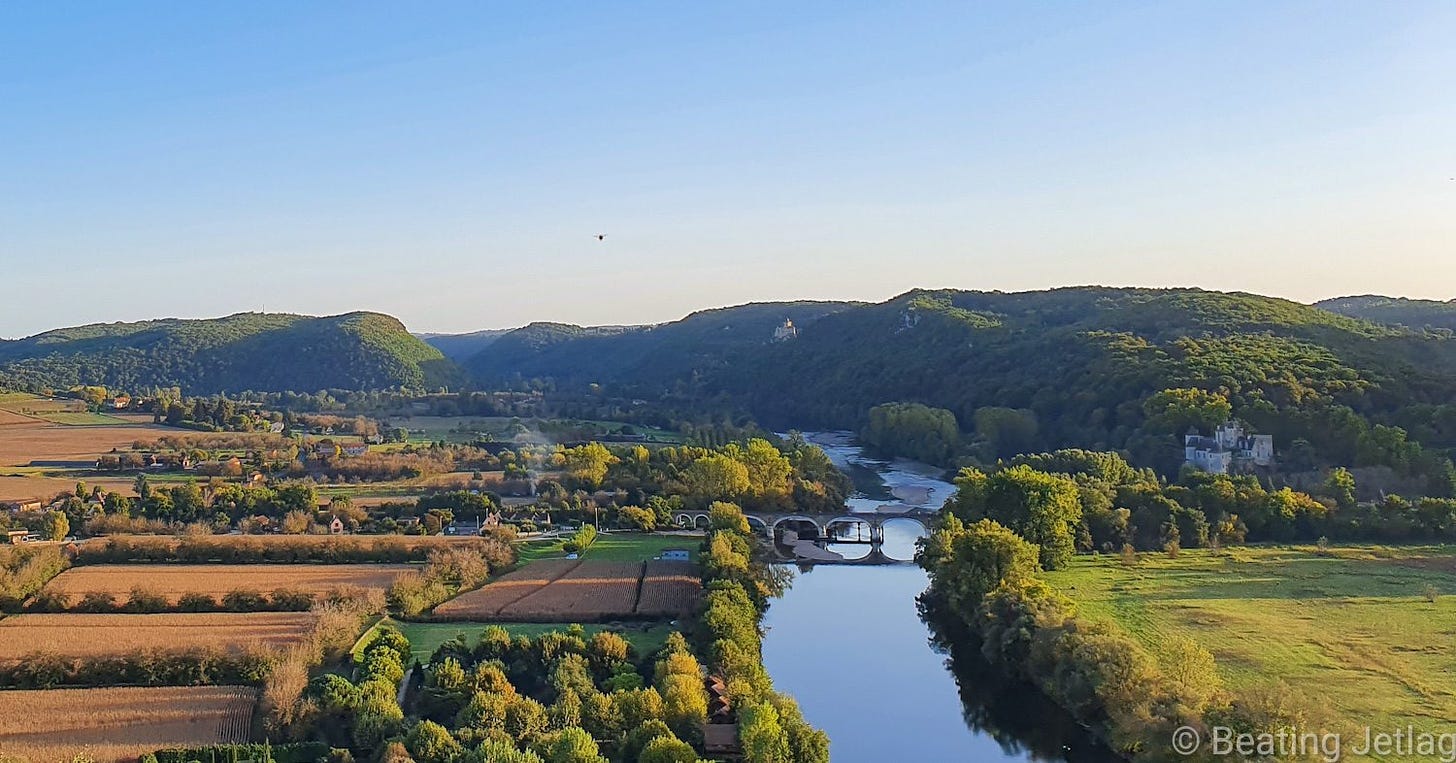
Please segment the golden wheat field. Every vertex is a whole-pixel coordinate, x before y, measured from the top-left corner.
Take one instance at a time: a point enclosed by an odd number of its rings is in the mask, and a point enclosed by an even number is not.
[[[502,576],[481,588],[467,592],[436,607],[433,612],[437,617],[464,620],[477,619],[488,620],[498,615],[502,609],[535,592],[580,566],[582,562],[575,560],[551,559],[533,562],[515,571]]]
[[[0,691],[0,759],[18,758],[36,763],[71,760],[82,752],[101,763],[135,760],[138,756],[161,748],[247,742],[257,697],[256,690],[248,687],[214,686],[198,687],[100,688],[11,691]]]
[[[499,616],[510,620],[533,621],[592,620],[633,614],[644,564],[637,562],[587,560],[566,574],[500,610]]]
[[[697,565],[693,562],[670,560],[656,560],[646,562],[640,595],[636,604],[636,613],[645,616],[661,616],[684,617],[695,612],[701,598],[701,583]]]
[[[170,613],[166,614],[22,614],[0,620],[0,661],[18,660],[31,653],[46,652],[68,657],[93,657],[131,654],[140,650],[179,651],[194,649],[213,649],[223,651],[241,651],[255,646],[280,647],[302,642],[307,638],[317,621],[317,616],[309,613]]]
[[[407,564],[354,564],[320,565],[307,564],[239,565],[102,564],[74,567],[59,575],[46,586],[45,591],[70,596],[73,602],[92,592],[109,593],[124,602],[134,586],[164,596],[174,604],[182,594],[197,593],[219,598],[235,590],[268,593],[278,590],[301,591],[320,594],[333,590],[352,587],[386,590],[400,574],[416,568]]]

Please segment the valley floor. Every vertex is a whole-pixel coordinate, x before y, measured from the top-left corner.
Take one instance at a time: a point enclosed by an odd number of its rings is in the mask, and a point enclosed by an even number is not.
[[[1115,556],[1079,557],[1070,568],[1047,574],[1048,582],[1076,603],[1079,614],[1088,619],[1114,621],[1157,654],[1173,635],[1189,637],[1213,652],[1226,686],[1243,691],[1282,682],[1297,694],[1315,698],[1347,725],[1392,730],[1410,724],[1418,731],[1456,732],[1449,713],[1456,704],[1456,659],[1450,646],[1456,641],[1456,547],[1339,546],[1326,549],[1300,546],[1184,551],[1174,559],[1162,554],[1143,554],[1135,565]]]

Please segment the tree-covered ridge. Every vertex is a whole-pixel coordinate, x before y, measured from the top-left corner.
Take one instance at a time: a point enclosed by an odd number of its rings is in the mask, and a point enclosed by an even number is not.
[[[191,394],[206,394],[232,390],[280,391],[324,389],[380,389],[394,387],[432,388],[458,381],[458,370],[437,350],[409,334],[397,319],[376,313],[358,312],[322,318],[285,314],[243,313],[216,319],[168,319],[131,323],[96,324],[56,330],[0,345],[0,382],[19,388],[67,387],[84,383],[116,388],[178,387]]]
[[[1456,331],[1456,300],[1444,301],[1395,298],[1376,295],[1365,295],[1336,298],[1317,302],[1316,306],[1330,312],[1383,324],[1402,326],[1418,329],[1425,328],[1444,329]]]
[[[567,387],[598,383],[626,398],[664,396],[695,408],[718,405],[742,409],[769,426],[866,429],[874,407],[889,403],[917,403],[951,412],[972,451],[993,459],[1032,449],[1071,447],[1124,450],[1137,462],[1173,472],[1181,459],[1180,431],[1154,426],[1144,404],[1165,389],[1200,389],[1220,396],[1257,431],[1274,435],[1280,448],[1307,439],[1323,464],[1382,464],[1434,474],[1440,465],[1406,447],[1408,438],[1434,449],[1456,448],[1456,427],[1424,423],[1456,421],[1456,339],[1372,323],[1283,299],[1189,289],[1079,287],[1020,293],[915,290],[880,304],[844,306],[810,321],[795,318],[799,336],[783,343],[764,340],[786,308],[759,306],[751,342],[723,340],[731,310],[700,314],[664,327],[563,340],[536,352],[519,344],[507,363],[490,351],[476,358],[471,368],[493,367],[491,378],[547,378]]]
[[[757,303],[695,312],[678,321],[650,326],[583,327],[557,323],[534,323],[503,335],[463,365],[483,384],[519,378],[550,378],[566,381],[590,382],[653,383],[703,374],[748,355],[773,341],[774,329],[787,319],[801,327],[856,303],[807,302]]]

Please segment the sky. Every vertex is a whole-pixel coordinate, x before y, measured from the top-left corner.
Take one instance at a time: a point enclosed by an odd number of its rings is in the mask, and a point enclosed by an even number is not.
[[[1257,292],[1305,301],[1363,292],[1450,300],[1456,293],[1456,4],[1448,2],[822,2],[640,3],[88,2],[0,3],[0,338],[82,323],[264,311],[331,314],[367,308],[396,315],[415,331],[466,331],[554,320],[586,324],[660,322],[709,306],[801,298],[882,300],[912,288],[1032,289],[1081,284],[1188,286]]]

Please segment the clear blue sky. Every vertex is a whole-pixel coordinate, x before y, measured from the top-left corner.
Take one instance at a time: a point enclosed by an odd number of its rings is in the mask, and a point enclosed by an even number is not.
[[[916,286],[1015,290],[1084,283],[1197,286],[1255,291],[1301,299],[1369,292],[1445,298],[1456,296],[1456,33],[1456,4],[1445,2],[848,3],[844,2],[621,3],[97,2],[0,3],[0,337],[76,323],[268,310],[322,314],[367,308],[392,313],[420,332],[512,326],[539,319],[608,324],[668,320],[701,307],[792,297],[882,299]]]

